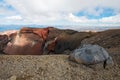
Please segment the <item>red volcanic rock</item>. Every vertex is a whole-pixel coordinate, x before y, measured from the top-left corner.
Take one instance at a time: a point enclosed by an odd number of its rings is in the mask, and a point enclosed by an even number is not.
[[[2,51],[7,44],[9,40],[7,35],[0,35],[0,50]]]
[[[4,53],[12,55],[12,54],[15,55],[13,54],[22,55],[38,55],[43,53],[43,48],[48,34],[49,30],[48,28],[23,28],[18,32],[20,33],[15,33],[10,35],[10,37],[13,39],[6,45],[8,46],[4,49]]]
[[[44,29],[36,28],[30,28],[24,27],[26,28],[22,28],[20,31],[20,33],[33,33],[38,35],[44,39],[45,41],[49,32],[49,28],[42,28]]]

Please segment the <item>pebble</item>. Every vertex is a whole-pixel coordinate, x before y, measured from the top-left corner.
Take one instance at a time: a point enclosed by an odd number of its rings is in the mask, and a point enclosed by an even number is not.
[[[18,77],[14,75],[12,76],[11,76],[9,80],[16,80],[17,78]]]

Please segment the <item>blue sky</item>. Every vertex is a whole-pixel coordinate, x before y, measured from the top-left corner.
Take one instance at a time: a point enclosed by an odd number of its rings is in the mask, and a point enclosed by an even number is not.
[[[74,14],[74,15],[79,16],[85,16],[89,19],[100,19],[106,17],[115,16],[116,14],[114,10],[115,9],[109,8],[102,8],[99,7],[95,8],[95,10],[96,12],[102,9],[102,12],[97,15],[90,14],[85,12],[84,10]]]
[[[14,24],[29,24],[46,25],[79,25],[90,26],[88,25],[95,26],[99,25],[104,26],[120,26],[120,4],[119,6],[120,0],[0,0],[0,24],[7,24],[5,25]]]

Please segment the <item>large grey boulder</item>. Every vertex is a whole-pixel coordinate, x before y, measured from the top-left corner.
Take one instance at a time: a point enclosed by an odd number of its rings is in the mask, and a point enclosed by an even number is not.
[[[86,65],[90,65],[100,63],[104,62],[103,63],[103,67],[105,68],[107,64],[112,64],[113,63],[112,59],[109,55],[107,51],[102,47],[97,45],[85,44],[83,45],[77,49],[72,52],[74,53],[70,54],[69,59],[78,62],[76,63],[81,63]]]

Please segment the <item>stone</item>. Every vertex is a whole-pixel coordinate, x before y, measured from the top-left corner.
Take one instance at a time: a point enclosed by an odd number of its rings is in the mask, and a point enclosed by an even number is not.
[[[70,53],[69,59],[74,61],[78,63],[81,63],[87,65],[91,65],[101,63],[103,62],[104,63],[103,66],[105,68],[107,64],[112,64],[113,62],[111,57],[106,50],[102,47],[98,45],[85,44],[81,46],[77,49],[76,50],[75,49],[71,55]]]
[[[16,80],[18,78],[14,75],[12,76],[11,76],[9,80]]]

